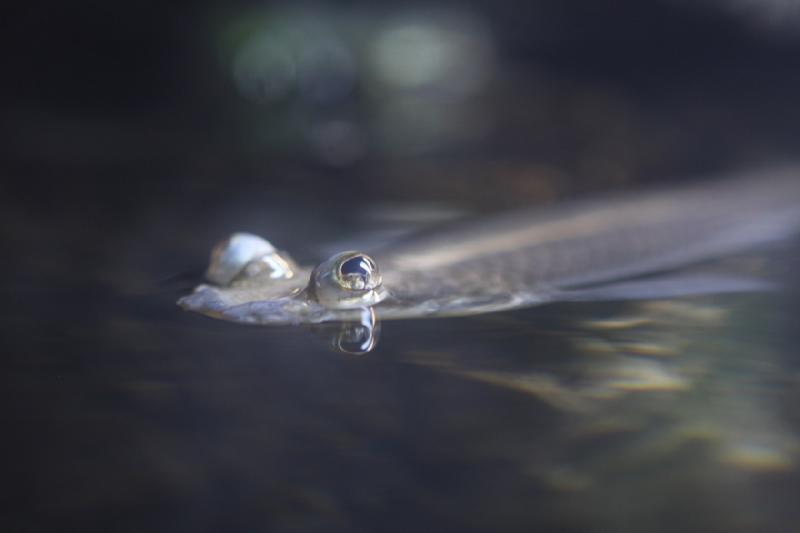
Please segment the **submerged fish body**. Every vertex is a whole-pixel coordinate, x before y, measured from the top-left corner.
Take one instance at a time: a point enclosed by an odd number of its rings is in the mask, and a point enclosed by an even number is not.
[[[370,252],[381,271],[348,272],[349,284],[342,285],[342,264],[332,259],[314,269],[298,267],[290,276],[278,279],[260,274],[232,281],[228,286],[202,285],[178,303],[185,308],[234,321],[265,324],[291,324],[362,320],[365,307],[379,319],[462,315],[516,308],[552,301],[613,297],[614,291],[597,291],[597,287],[725,256],[792,236],[800,227],[800,167],[754,173],[674,190],[621,195],[505,214],[491,219],[464,223]],[[347,265],[367,265],[368,256],[349,253]],[[673,294],[692,292],[694,288],[671,283]],[[332,296],[323,298],[330,283],[336,285]],[[721,285],[736,290],[738,282],[729,280]],[[367,279],[376,281],[370,287],[364,284]]]

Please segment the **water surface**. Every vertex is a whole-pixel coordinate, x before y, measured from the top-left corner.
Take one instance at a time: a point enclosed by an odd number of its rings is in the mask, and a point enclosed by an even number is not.
[[[416,528],[450,531],[529,531],[533,529],[575,531],[770,531],[800,518],[792,495],[800,488],[800,420],[795,413],[800,375],[795,355],[798,286],[766,294],[730,295],[644,302],[564,304],[465,318],[385,322],[377,350],[362,357],[333,352],[328,345],[331,328],[261,328],[227,323],[181,311],[173,302],[194,281],[192,271],[182,279],[165,275],[194,260],[192,253],[166,247],[171,231],[149,238],[146,224],[136,233],[100,242],[107,259],[82,272],[40,263],[27,274],[49,279],[46,289],[22,282],[4,292],[8,301],[2,327],[8,349],[3,360],[4,409],[10,425],[2,446],[11,462],[8,523],[17,531],[56,530],[64,525],[85,530],[405,531]],[[772,253],[776,276],[791,269],[792,246]],[[199,238],[181,246],[203,248]]]

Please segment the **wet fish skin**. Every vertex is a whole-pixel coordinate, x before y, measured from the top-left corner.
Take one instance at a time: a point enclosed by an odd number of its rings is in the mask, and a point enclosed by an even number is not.
[[[795,235],[800,227],[800,166],[744,173],[735,177],[704,181],[696,185],[639,193],[627,193],[504,214],[493,218],[462,223],[369,251],[379,263],[388,297],[373,307],[379,319],[464,315],[522,307],[558,300],[575,300],[582,287],[610,284],[639,276],[670,270],[756,248]],[[312,269],[301,267],[296,278],[284,284],[268,281],[221,287],[202,286],[179,303],[189,309],[234,321],[271,324],[292,324],[354,319],[354,311],[327,307],[308,299],[301,289]],[[675,291],[676,283],[663,284]],[[738,285],[726,280],[732,290]]]
[[[783,168],[778,170],[757,172],[676,189],[627,194],[506,214],[491,220],[468,223],[376,254],[384,272],[384,281],[398,300],[419,301],[434,293],[441,300],[468,296],[475,301],[505,294],[512,306],[512,294],[523,300],[558,299],[560,292],[588,285],[604,283],[681,267],[751,249],[790,237],[800,230],[800,168]]]

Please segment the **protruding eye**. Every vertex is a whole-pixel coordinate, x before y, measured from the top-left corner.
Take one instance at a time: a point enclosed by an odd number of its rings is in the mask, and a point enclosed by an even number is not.
[[[312,274],[309,291],[316,299],[320,303],[329,307],[342,309],[367,307],[379,302],[387,295],[381,284],[382,280],[376,262],[364,253],[351,251],[338,254],[317,266]]]
[[[372,259],[365,255],[361,254],[357,254],[341,262],[338,269],[338,282],[343,288],[353,290],[366,290],[373,289],[379,285],[381,281],[377,266]]]
[[[296,267],[291,259],[275,249],[269,242],[255,235],[244,233],[236,233],[217,245],[212,252],[210,264],[205,275],[208,280],[219,285],[227,285],[239,280],[267,274],[270,279],[287,279],[293,277]]]

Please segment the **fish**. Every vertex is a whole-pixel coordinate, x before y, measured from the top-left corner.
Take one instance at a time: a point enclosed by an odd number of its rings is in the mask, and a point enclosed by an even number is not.
[[[752,250],[789,239],[800,230],[800,166],[786,166],[746,172],[670,188],[610,194],[458,222],[364,251],[343,251],[314,266],[301,266],[262,237],[238,232],[215,247],[207,273],[208,284],[202,284],[177,302],[184,309],[235,322],[270,325],[292,325],[328,322],[353,322],[367,326],[381,320],[467,315],[516,309],[553,302],[670,297],[705,293],[762,290],[773,285],[766,280],[704,272],[681,274],[682,268]]]

